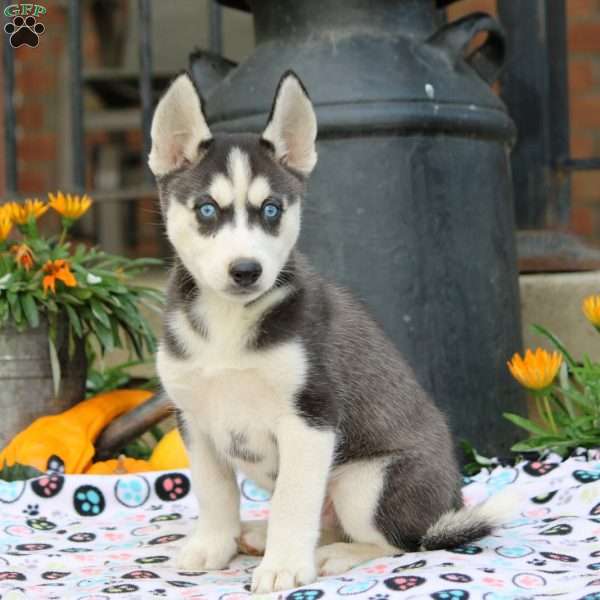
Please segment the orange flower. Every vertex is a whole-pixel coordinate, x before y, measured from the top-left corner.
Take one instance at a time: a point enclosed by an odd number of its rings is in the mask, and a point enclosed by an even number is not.
[[[19,225],[25,225],[28,221],[30,217],[32,217],[37,220],[41,216],[48,210],[48,205],[37,199],[26,199],[25,202],[21,203],[14,202],[10,203],[11,211],[11,215],[13,222]]]
[[[534,391],[542,391],[549,387],[552,383],[557,374],[562,362],[562,355],[556,351],[551,354],[545,350],[538,348],[535,353],[528,349],[523,359],[517,352],[513,357],[511,361],[507,363],[509,369],[514,378],[525,387]]]
[[[68,287],[74,287],[78,284],[70,268],[69,264],[66,260],[60,259],[52,261],[47,261],[43,267],[43,272],[48,274],[43,277],[43,285],[44,293],[47,293],[49,288],[55,294],[55,283],[57,279],[61,281]]]
[[[92,203],[92,201],[90,197],[86,195],[80,196],[78,195],[64,194],[59,190],[56,195],[49,193],[49,204],[54,210],[67,219],[74,220],[80,218],[88,210]]]
[[[590,296],[584,299],[582,308],[585,315],[590,322],[596,327],[600,327],[600,295],[595,296]]]
[[[33,258],[33,254],[30,248],[25,244],[21,244],[12,247],[11,250],[15,255],[15,259],[17,263],[24,267],[26,271],[29,271],[32,267],[34,263]]]
[[[4,242],[8,237],[12,228],[11,212],[10,208],[5,208],[9,205],[0,206],[0,243]]]

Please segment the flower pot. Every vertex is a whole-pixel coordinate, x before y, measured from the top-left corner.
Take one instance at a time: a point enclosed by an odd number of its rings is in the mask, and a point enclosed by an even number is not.
[[[55,396],[48,338],[48,322],[43,318],[38,327],[19,332],[10,325],[0,328],[0,415],[0,448],[4,447],[14,435],[26,427],[34,420],[40,416],[62,412],[84,398],[86,375],[86,358],[83,340],[75,340],[75,353],[69,359],[68,352],[67,327],[58,322],[56,346],[61,372],[59,393]]]

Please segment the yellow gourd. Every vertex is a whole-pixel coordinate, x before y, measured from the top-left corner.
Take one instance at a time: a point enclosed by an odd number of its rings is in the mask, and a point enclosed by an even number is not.
[[[0,467],[6,463],[9,467],[16,463],[32,466],[45,472],[50,457],[55,454],[63,461],[66,473],[82,473],[90,464],[95,452],[94,443],[101,431],[116,417],[135,408],[152,396],[152,392],[145,390],[115,390],[82,401],[70,409],[57,415],[50,415],[39,418],[24,430],[17,434],[4,450],[0,454]]]
[[[164,470],[185,468],[189,467],[189,461],[185,447],[179,431],[176,427],[164,435],[157,444],[154,449],[149,461],[154,470]]]
[[[155,470],[149,461],[126,457],[125,455],[121,455],[116,459],[112,459],[93,463],[85,472],[86,474],[107,475],[144,472]]]

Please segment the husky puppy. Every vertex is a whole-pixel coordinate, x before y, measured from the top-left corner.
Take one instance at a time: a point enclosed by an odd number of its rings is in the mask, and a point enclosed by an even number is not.
[[[201,508],[197,526],[179,553],[178,566],[185,570],[223,569],[242,547],[265,555],[253,574],[252,591],[269,592],[311,583],[320,574],[338,574],[371,559],[413,550],[447,548],[488,535],[497,520],[490,505],[467,510],[462,503],[459,474],[449,430],[444,417],[416,381],[411,369],[368,314],[347,292],[321,279],[295,247],[299,234],[305,182],[316,164],[317,121],[309,96],[297,76],[289,71],[282,78],[263,134],[212,134],[203,113],[203,101],[187,73],[175,80],[157,106],[152,126],[152,148],[148,163],[156,177],[166,229],[177,255],[170,279],[163,337],[156,361],[162,385],[183,416],[194,488]],[[236,469],[273,493],[270,523],[241,524]],[[336,541],[318,548],[324,504],[334,508],[339,533]]]

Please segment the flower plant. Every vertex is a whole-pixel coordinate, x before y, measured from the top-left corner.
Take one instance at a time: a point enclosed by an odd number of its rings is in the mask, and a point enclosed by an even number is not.
[[[72,224],[89,210],[92,201],[87,195],[81,196],[59,193],[49,195],[47,202],[36,199],[29,199],[22,203],[11,202],[0,205],[0,328],[11,325],[18,331],[39,326],[41,317],[47,318],[53,370],[56,368],[57,356],[55,345],[59,322],[66,324],[69,353],[73,354],[78,338],[90,346],[93,341],[102,354],[118,347],[129,347],[140,360],[148,353],[154,353],[156,342],[155,337],[146,319],[139,310],[143,306],[160,311],[164,300],[162,293],[152,288],[132,284],[131,277],[150,266],[162,264],[158,259],[132,259],[108,254],[95,248],[80,244],[75,247],[68,239]],[[38,222],[49,210],[60,214],[62,227],[59,236],[45,237],[39,231]]]
[[[576,361],[558,338],[542,326],[536,325],[533,329],[548,339],[555,349],[552,353],[538,347],[535,351],[527,350],[524,357],[516,353],[508,363],[508,368],[515,379],[528,390],[535,402],[539,420],[528,419],[512,413],[504,413],[506,418],[531,434],[529,438],[519,442],[512,447],[513,451],[519,452],[552,450],[564,456],[577,447],[591,448],[600,446],[600,364],[585,356],[582,361]],[[600,332],[600,296],[590,296],[583,301],[582,309],[589,322]]]

